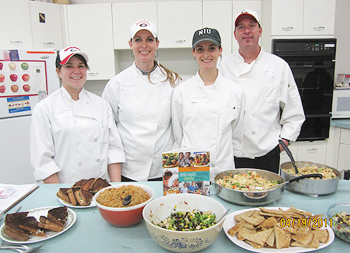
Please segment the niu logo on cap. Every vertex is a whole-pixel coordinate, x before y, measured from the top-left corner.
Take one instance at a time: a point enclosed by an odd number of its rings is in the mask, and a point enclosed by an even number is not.
[[[198,33],[199,36],[205,34],[211,34],[211,29],[201,29],[203,30],[199,30]]]

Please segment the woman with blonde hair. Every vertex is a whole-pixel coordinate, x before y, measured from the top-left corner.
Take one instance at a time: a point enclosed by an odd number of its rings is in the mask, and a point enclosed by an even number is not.
[[[122,166],[122,181],[133,181],[162,180],[162,152],[172,149],[173,139],[171,121],[171,101],[173,89],[181,79],[177,74],[167,69],[155,60],[159,43],[155,24],[145,19],[141,19],[134,23],[130,29],[130,39],[129,44],[134,61],[132,65],[118,74],[109,81],[106,86],[102,95],[111,105],[116,123],[120,133],[126,155],[126,161]]]

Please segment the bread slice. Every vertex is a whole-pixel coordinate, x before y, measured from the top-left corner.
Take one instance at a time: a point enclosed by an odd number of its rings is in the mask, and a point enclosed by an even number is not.
[[[67,191],[69,199],[69,202],[74,206],[78,205],[78,203],[75,197],[75,196],[74,192],[80,189],[77,188],[72,188],[68,190]]]
[[[26,218],[29,213],[30,212],[16,212],[18,213],[7,214],[5,218],[5,224],[7,224],[11,222],[11,221],[18,220],[16,221]]]
[[[28,216],[20,222],[19,227],[27,231],[32,235],[41,236],[45,236],[45,233],[38,227],[38,223],[39,223],[36,219],[36,218],[32,216]]]
[[[95,179],[96,178],[91,178],[87,180],[84,184],[84,185],[81,186],[81,190],[82,189],[86,191],[89,191],[92,184],[94,183]]]
[[[59,207],[51,209],[48,211],[47,218],[52,221],[60,225],[64,226],[67,220],[68,214],[68,210],[66,206],[62,207]]]
[[[60,225],[48,219],[44,220],[43,218],[38,224],[39,227],[45,229],[58,232],[62,231],[64,227],[63,225]],[[45,223],[41,222],[44,221],[45,221]]]
[[[71,188],[60,188],[58,192],[57,191],[57,196],[61,199],[66,202],[71,203],[68,195],[68,192],[67,191]]]
[[[17,229],[6,225],[4,229],[4,234],[10,238],[15,240],[22,241],[27,241],[29,239],[29,235],[22,229],[18,228]]]
[[[80,189],[87,181],[87,179],[83,179],[79,181],[74,184],[71,188],[73,188]]]
[[[108,183],[107,180],[100,178],[96,178],[92,184],[91,185],[89,191],[90,192],[93,194],[95,194],[100,190],[106,187],[110,186],[112,185]]]
[[[89,192],[82,189],[81,189],[77,191],[76,190],[75,195],[76,199],[78,203],[82,206],[86,206],[90,205],[91,201],[93,197],[93,194]]]

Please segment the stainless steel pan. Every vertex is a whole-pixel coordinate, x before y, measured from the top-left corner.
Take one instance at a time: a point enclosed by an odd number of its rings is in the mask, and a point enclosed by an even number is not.
[[[304,194],[313,195],[325,195],[329,194],[334,193],[337,189],[340,179],[344,177],[344,174],[333,168],[329,166],[312,162],[306,161],[295,161],[288,147],[282,142],[280,142],[284,148],[291,160],[291,162],[282,163],[280,173],[283,179],[287,181],[297,177],[297,176],[287,172],[284,170],[294,168],[295,165],[298,169],[308,166],[314,166],[328,168],[332,169],[335,174],[336,174],[336,178],[330,179],[321,179],[315,180],[309,179],[305,179],[295,182],[290,183],[286,185],[286,189],[296,192]]]
[[[264,191],[243,191],[231,189],[222,186],[215,182],[220,179],[222,179],[227,176],[238,174],[247,174],[250,170],[251,172],[255,171],[258,175],[267,179],[268,180],[277,180],[280,184],[284,183],[284,179],[280,176],[275,173],[264,170],[248,168],[243,169],[239,169],[224,171],[217,174],[214,179],[213,185],[217,191],[217,195],[221,198],[229,202],[240,205],[251,206],[261,206],[278,201],[282,196],[284,190],[284,186],[270,190]]]

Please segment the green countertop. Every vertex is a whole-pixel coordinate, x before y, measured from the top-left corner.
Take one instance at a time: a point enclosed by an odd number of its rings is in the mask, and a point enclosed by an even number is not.
[[[350,129],[350,119],[331,119],[331,126],[334,127],[338,127]]]

